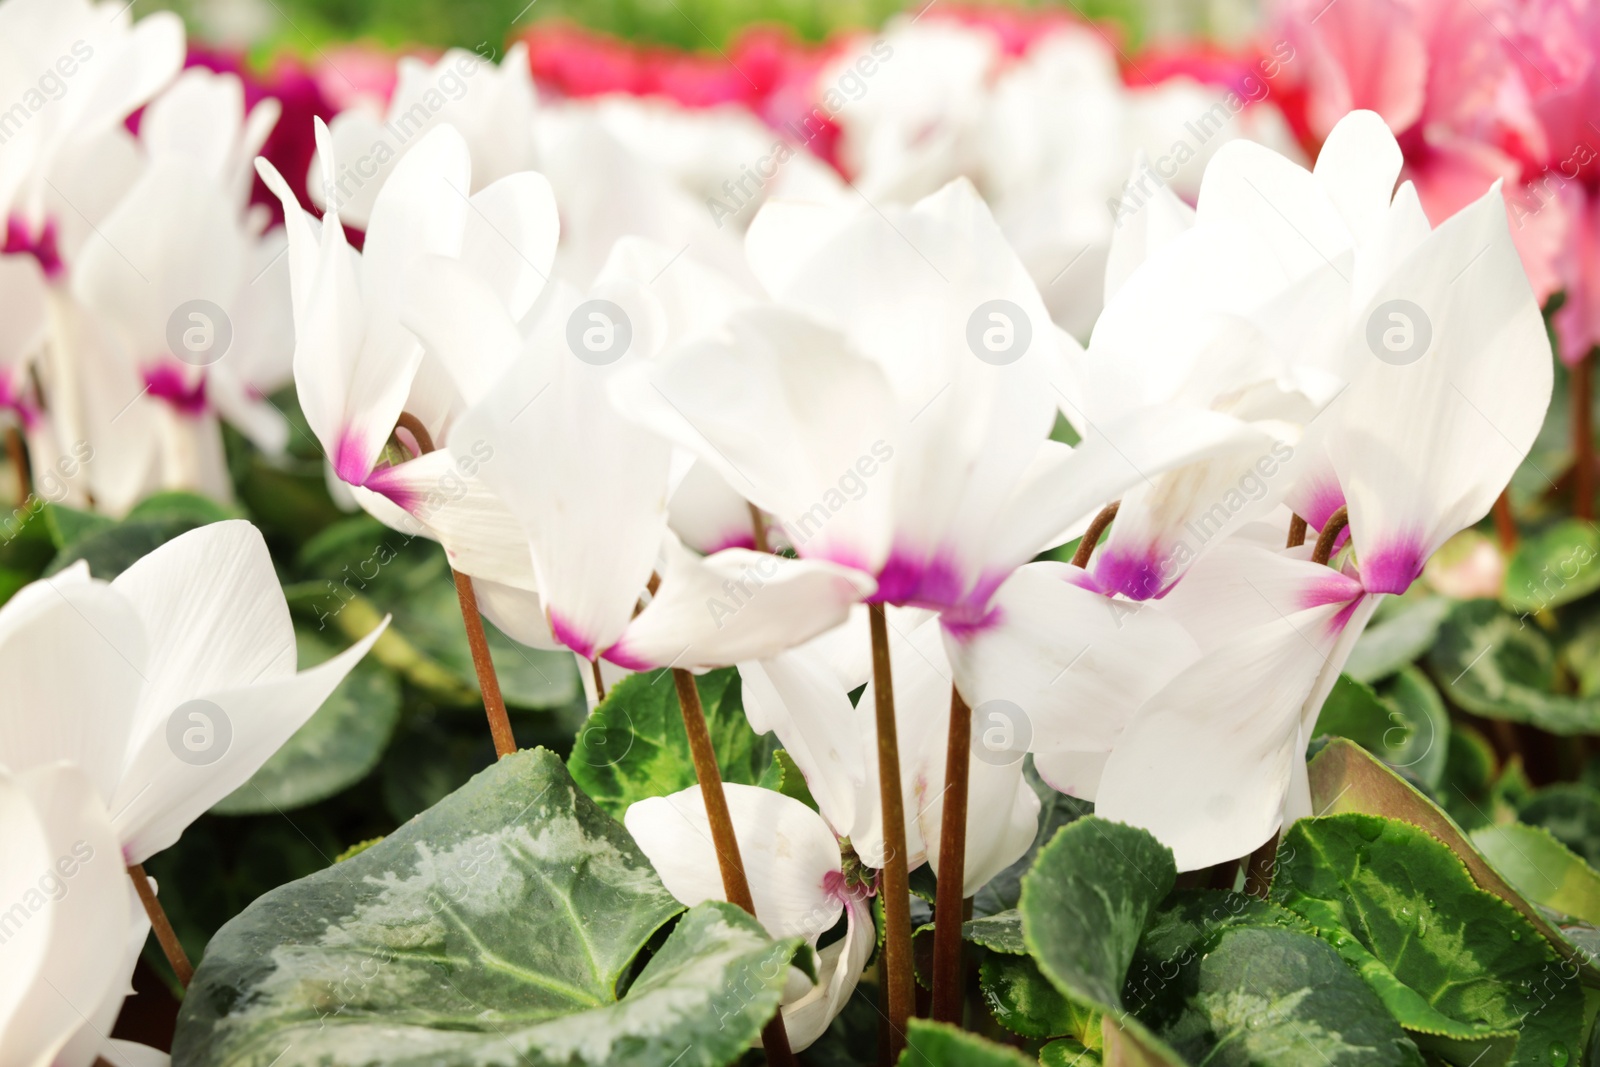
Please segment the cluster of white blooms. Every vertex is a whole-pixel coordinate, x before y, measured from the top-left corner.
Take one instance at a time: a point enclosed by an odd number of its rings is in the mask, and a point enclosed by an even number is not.
[[[747,114],[624,100],[541,103],[518,49],[497,67],[465,51],[402,67],[392,100],[317,123],[310,213],[265,160],[256,165],[286,214],[281,233],[246,208],[246,167],[273,115],[249,112],[229,76],[176,72],[182,39],[161,19],[110,23],[80,1],[4,0],[0,41],[23,40],[26,72],[83,38],[112,72],[102,90],[83,60],[80,109],[22,125],[26,154],[0,156],[0,195],[32,257],[8,256],[0,293],[39,318],[8,317],[0,365],[38,457],[91,442],[87,495],[113,511],[160,484],[222,488],[215,410],[270,448],[287,432],[261,401],[287,348],[300,405],[338,484],[379,520],[438,540],[486,615],[515,639],[618,671],[739,667],[752,728],[775,733],[804,774],[819,811],[767,789],[726,787],[759,918],[773,933],[816,941],[845,915],[850,933],[822,951],[821,981],[792,987],[783,1013],[797,1049],[815,1041],[849,996],[874,945],[863,867],[938,865],[951,713],[973,715],[962,895],[971,895],[1034,842],[1040,805],[1022,770],[1027,752],[1045,780],[1115,820],[1150,829],[1189,871],[1249,854],[1308,808],[1304,755],[1319,708],[1381,596],[1404,593],[1444,540],[1483,517],[1531,446],[1553,388],[1550,342],[1509,233],[1499,185],[1435,228],[1423,214],[1394,137],[1374,113],[1353,111],[1330,134],[1313,169],[1238,132],[1275,136],[1270,111],[1178,153],[1187,121],[1220,106],[1198,90],[1126,90],[1103,43],[1070,28],[1012,63],[978,30],[908,23],[824,69],[822,84],[865,88],[833,115],[853,184],[799,150],[774,159],[772,134]],[[229,523],[175,541],[108,585],[70,571],[26,589],[0,612],[0,674],[13,689],[0,719],[0,810],[42,873],[78,837],[115,866],[140,862],[261,763],[365,649],[294,676],[292,630],[259,535]],[[636,803],[625,822],[672,892],[687,904],[724,894],[699,789]],[[30,1063],[57,1057],[78,1024],[36,1034],[65,952],[26,947],[0,970],[0,1041]],[[905,816],[903,856],[883,810],[868,605],[884,605]],[[234,355],[190,364],[167,345],[175,311],[196,299],[226,309]],[[231,762],[192,766],[169,734],[187,702],[203,698],[232,724]],[[83,1019],[124,991],[131,906],[82,977]],[[83,873],[25,936],[67,941]],[[1031,562],[1091,530],[1074,562]],[[251,294],[283,271],[282,304]],[[135,138],[120,120],[148,100]],[[752,161],[762,179],[731,198]]]

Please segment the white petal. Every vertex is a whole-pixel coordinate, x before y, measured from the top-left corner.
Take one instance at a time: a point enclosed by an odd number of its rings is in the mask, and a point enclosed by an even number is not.
[[[105,583],[87,580],[86,568],[38,581],[18,592],[0,612],[0,668],[7,680],[7,699],[0,703],[0,763],[19,772],[63,759],[81,766],[104,802],[115,790],[134,720],[134,710],[149,670],[146,635],[132,604]]]
[[[804,1050],[821,1037],[852,995],[876,943],[875,928],[870,905],[853,897],[846,901],[846,931],[844,939],[819,951],[819,983],[798,1000],[783,1005],[781,1010],[792,1049],[797,1052]]]
[[[868,780],[865,763],[877,755],[864,751],[857,709],[850,703],[848,687],[840,683],[821,646],[815,641],[764,660],[739,664],[745,714],[756,733],[773,732],[798,766],[821,814],[840,837],[849,833],[856,821],[861,792]]]
[[[533,305],[552,270],[559,232],[559,222],[554,194],[544,176],[529,170],[502,178],[471,196],[461,250],[461,261],[479,276],[492,282],[501,301],[514,320],[520,320]]]
[[[842,883],[842,857],[837,840],[820,817],[803,803],[772,790],[726,783],[724,789],[758,918],[773,937],[801,936],[812,943],[837,922],[842,906],[837,894]],[[699,785],[668,796],[651,798],[629,806],[624,823],[673,896],[689,907],[706,900],[725,900],[717,857]]]
[[[615,381],[614,396],[623,412],[697,455],[740,493],[773,516],[803,556],[852,563],[871,572],[888,553],[895,450],[891,442],[901,439],[892,394],[881,369],[848,348],[840,334],[805,316],[774,308],[756,308],[736,313],[719,336],[686,345]]]
[[[1328,447],[1348,502],[1351,529],[1368,591],[1401,593],[1420,572],[1423,561],[1449,537],[1483,517],[1530,449],[1550,402],[1553,374],[1550,342],[1509,231],[1498,186],[1436,229],[1378,290],[1351,334],[1351,360],[1364,359],[1364,368],[1327,417],[1341,419],[1341,429]],[[1395,300],[1410,301],[1431,328],[1431,344],[1420,357],[1395,365],[1369,350],[1367,324]],[[1421,342],[1421,323],[1412,323],[1414,345]],[[1408,322],[1417,312],[1401,308]]]
[[[846,621],[852,606],[870,596],[877,586],[871,577],[853,569],[822,561],[796,560],[745,549],[728,549],[705,558],[695,555],[669,536],[663,546],[667,562],[658,591],[640,614],[630,621],[617,643],[603,653],[608,660],[638,669],[668,665],[689,668],[716,667],[774,656]]]
[[[119,792],[110,806],[128,861],[136,864],[174,843],[186,827],[217,802],[243,784],[322,704],[387,627],[388,619],[346,651],[308,670],[224,689],[195,692],[193,698],[168,709],[130,758]]]
[[[1024,763],[1020,756],[1012,764],[994,764],[973,756],[969,762],[969,789],[966,827],[962,898],[973,896],[984,884],[1024,855],[1038,834],[1039,798],[1023,775]],[[918,816],[922,835],[928,844],[928,861],[938,875],[945,792],[943,788]]]
[[[1172,849],[1180,871],[1194,870],[1249,854],[1277,830],[1294,760],[1305,758],[1300,749],[1300,710],[1335,640],[1332,628],[1338,605],[1308,609],[1250,631],[1189,667],[1142,707],[1124,731],[1106,765],[1096,797],[1097,815],[1146,829]]]
[[[37,929],[47,930],[47,947],[41,967],[0,1037],[0,1053],[7,1063],[49,1063],[127,975],[123,968],[130,917],[127,875],[117,841],[94,786],[75,767],[55,763],[16,776],[16,785],[27,797],[46,844],[45,865],[28,872],[33,887],[8,903],[7,920],[25,923],[23,939],[39,937]]]
[[[246,520],[228,520],[192,530],[160,546],[125,570],[110,586],[134,606],[148,639],[149,655],[146,678],[132,732],[132,745],[142,746],[151,732],[165,729],[165,715],[183,701],[206,692],[284,678],[294,672],[296,653],[293,625],[267,547],[259,531]]]
[[[1108,597],[1080,586],[1084,571],[1064,563],[1035,563],[1019,568],[997,593],[993,603],[994,622],[969,633],[946,633],[945,647],[967,704],[980,711],[993,702],[1014,718],[1021,746],[1033,752],[1107,751],[1136,709],[1199,653],[1194,641],[1161,601],[1141,603]]]

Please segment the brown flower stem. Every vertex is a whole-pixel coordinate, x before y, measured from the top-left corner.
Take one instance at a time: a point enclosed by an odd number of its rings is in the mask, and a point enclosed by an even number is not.
[[[194,971],[189,959],[152,887],[149,879],[141,864],[129,865],[127,870],[148,916],[154,933],[181,986],[187,989],[191,982]]]
[[[1508,554],[1514,551],[1519,541],[1519,533],[1509,499],[1509,490],[1502,490],[1496,500],[1492,511],[1498,540],[1502,551]]]
[[[1300,547],[1304,544],[1308,528],[1307,520],[1295,513],[1292,517],[1287,539],[1286,547],[1291,548]]]
[[[1570,385],[1571,415],[1574,455],[1574,492],[1573,515],[1581,519],[1595,518],[1594,498],[1595,490],[1594,481],[1596,458],[1592,412],[1593,352],[1587,354],[1572,368]]]
[[[703,707],[693,675],[685,669],[673,668],[672,673],[698,783],[706,810],[727,901],[755,916],[753,899],[744,867]],[[764,1028],[762,1039],[768,1062],[786,1067],[795,1063],[780,1011]]]
[[[880,883],[885,917],[884,979],[887,987],[890,1062],[897,1062],[906,1042],[907,1023],[914,1010],[915,995],[912,967],[906,834],[901,775],[885,607],[881,602],[869,605],[879,772],[885,854]]]
[[[1336,540],[1348,523],[1347,507],[1341,506],[1329,516],[1323,525],[1313,551],[1312,562],[1325,566],[1331,558]]]
[[[770,553],[770,543],[768,538],[766,517],[760,508],[753,503],[748,504],[752,522],[753,545],[756,551],[764,553]]]
[[[1279,842],[1279,834],[1275,831],[1270,838],[1250,855],[1247,862],[1244,888],[1246,893],[1259,899],[1265,900],[1273,878]]]
[[[489,647],[471,578],[451,567],[451,571],[458,596],[459,605],[491,733],[498,758],[503,758],[518,751]],[[397,428],[404,428],[415,441],[417,457],[436,450],[430,434],[420,419],[408,412],[402,412],[397,421]]]
[[[503,758],[516,752],[517,747],[491,655],[471,577],[451,569],[458,596],[458,600],[487,717],[498,758]]]
[[[962,926],[964,909],[963,896],[971,744],[972,712],[952,683],[939,852],[939,874],[935,906],[932,1020],[960,1026],[964,991]]]
[[[16,426],[7,427],[5,438],[5,444],[8,460],[15,469],[18,482],[18,504],[25,504],[32,495],[31,473],[28,461],[26,448],[22,434]]]
[[[1074,566],[1086,568],[1102,534],[1117,515],[1121,501],[1115,501],[1104,508],[1096,515],[1082,537],[1071,561]]]
[[[606,690],[603,679],[602,670],[598,657],[590,660],[591,671],[597,697],[597,703],[603,701],[606,696]]]

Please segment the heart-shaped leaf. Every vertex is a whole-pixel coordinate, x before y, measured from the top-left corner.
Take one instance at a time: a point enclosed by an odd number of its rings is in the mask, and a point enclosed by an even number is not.
[[[1448,1058],[1486,1056],[1488,1062],[1542,1066],[1551,1046],[1574,1047],[1583,1034],[1583,994],[1577,982],[1561,973],[1561,961],[1552,946],[1508,903],[1476,886],[1462,861],[1443,843],[1415,825],[1374,815],[1353,813],[1299,820],[1282,839],[1271,898],[1303,916],[1362,976],[1395,1017],[1428,1049]]]
[[[667,1063],[713,1067],[737,1059],[776,1008],[800,940],[773,942],[755,921],[728,904],[703,903],[685,917],[623,992],[622,983],[651,939],[681,910],[626,832],[577,789],[557,756],[540,748],[510,755],[373,847],[341,863],[264,895],[215,935],[183,1004],[173,1053],[176,1065],[484,1064],[531,1067],[643,1067]]]

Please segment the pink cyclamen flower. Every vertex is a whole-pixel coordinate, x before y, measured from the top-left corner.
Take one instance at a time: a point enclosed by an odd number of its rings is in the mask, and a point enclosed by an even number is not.
[[[1320,144],[1343,115],[1360,108],[1377,112],[1399,139],[1405,155],[1405,177],[1412,181],[1429,220],[1436,225],[1468,205],[1497,178],[1513,189],[1540,170],[1549,143],[1518,64],[1522,61],[1500,25],[1512,21],[1512,0],[1465,4],[1450,0],[1358,0],[1327,4],[1319,0],[1289,0],[1282,6],[1276,30],[1296,49],[1293,73],[1298,82],[1296,123],[1310,144]],[[1541,302],[1560,288],[1554,262],[1564,221],[1559,206],[1520,218],[1513,205],[1514,236],[1529,278]]]

